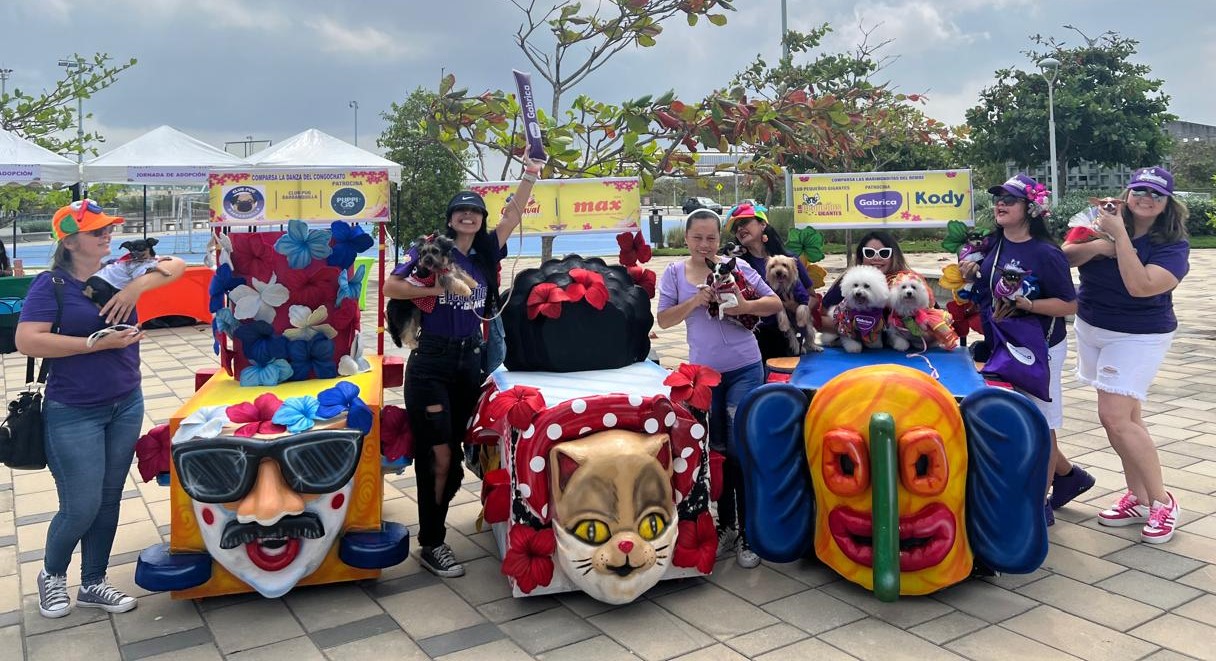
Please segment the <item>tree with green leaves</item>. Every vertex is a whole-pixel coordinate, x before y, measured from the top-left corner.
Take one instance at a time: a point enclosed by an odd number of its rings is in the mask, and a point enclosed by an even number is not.
[[[378,140],[378,145],[386,150],[386,157],[402,166],[402,178],[398,198],[401,202],[397,215],[399,222],[395,239],[398,245],[408,243],[418,236],[435,232],[445,215],[447,202],[462,188],[464,168],[462,160],[426,134],[423,124],[435,97],[434,93],[418,87],[401,104],[393,103],[389,111],[382,114],[388,125]]]
[[[1059,195],[1065,194],[1067,168],[1084,161],[1113,166],[1139,166],[1161,162],[1171,144],[1163,126],[1175,117],[1168,113],[1169,98],[1162,90],[1163,80],[1150,78],[1151,67],[1131,61],[1139,42],[1111,31],[1093,39],[1084,36],[1084,45],[1070,46],[1061,40],[1035,35],[1029,39],[1036,45],[1023,53],[1034,66],[1048,57],[1061,62],[1054,88]],[[981,92],[979,104],[966,112],[975,153],[996,164],[1011,161],[1025,168],[1049,161],[1048,117],[1049,113],[1047,81],[1036,68],[1028,71],[1010,67],[996,71],[996,83]]]
[[[1216,141],[1194,139],[1175,142],[1170,157],[1170,168],[1175,178],[1176,188],[1180,190],[1208,190],[1214,187],[1216,175]]]

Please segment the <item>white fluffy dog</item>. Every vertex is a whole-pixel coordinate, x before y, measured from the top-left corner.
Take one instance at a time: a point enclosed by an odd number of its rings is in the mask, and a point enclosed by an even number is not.
[[[917,336],[922,339],[917,344],[933,342],[931,338],[925,336],[917,324],[918,313],[933,307],[933,302],[925,281],[921,277],[908,275],[908,277],[896,277],[890,284],[891,321],[897,320],[911,320],[902,324],[888,323],[885,330],[889,345],[897,351],[907,351],[911,345],[911,338]],[[909,322],[913,329],[907,328]]]
[[[848,353],[859,353],[863,347],[874,349],[882,348],[887,305],[890,295],[885,275],[876,267],[865,265],[849,267],[840,280],[843,299],[836,307],[834,315],[835,331],[824,331],[821,335],[821,343],[827,345],[839,341]]]

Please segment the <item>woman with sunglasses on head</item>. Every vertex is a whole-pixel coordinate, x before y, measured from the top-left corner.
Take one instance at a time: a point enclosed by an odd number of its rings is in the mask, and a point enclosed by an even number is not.
[[[118,522],[121,497],[143,421],[139,343],[145,336],[136,326],[135,304],[143,292],[172,283],[184,273],[185,263],[173,257],[158,264],[157,269],[136,278],[101,308],[83,293],[85,281],[102,268],[102,259],[110,254],[113,229],[124,219],[106,215],[95,203],[85,200],[60,208],[51,222],[58,241],[50,268],[31,283],[14,337],[18,350],[27,356],[43,358],[50,368],[44,394],[44,435],[47,463],[56,483],[60,507],[48,527],[42,569],[37,578],[40,613],[49,618],[64,617],[71,609],[66,573],[74,548],[81,545],[81,584],[76,604],[120,614],[136,607],[137,601],[109,584],[105,575]],[[58,320],[58,332],[51,330]]]
[[[523,212],[543,163],[525,158],[522,180],[493,232],[487,229],[488,210],[481,196],[471,191],[458,192],[448,203],[445,234],[456,242],[452,255],[454,262],[478,283],[469,296],[452,296],[438,284],[422,287],[408,280],[418,259],[417,248],[412,249],[382,287],[387,298],[406,299],[437,297],[433,309],[422,313],[421,331],[417,347],[410,352],[405,373],[405,402],[416,446],[414,459],[419,517],[418,543],[420,564],[439,577],[462,577],[465,571],[446,542],[446,519],[450,503],[460,486],[463,473],[460,459],[463,439],[480,393],[483,341],[482,321],[498,311],[498,267],[507,250],[507,240],[521,222]]]
[[[749,547],[745,536],[742,475],[733,438],[733,415],[743,396],[764,384],[764,369],[755,334],[735,318],[742,315],[769,316],[782,310],[781,302],[755,270],[745,263],[738,264],[738,271],[760,298],[744,301],[736,283],[735,295],[740,299],[737,307],[723,308],[725,319],[710,315],[707,308],[715,298],[714,290],[706,285],[711,273],[709,263],[719,263],[725,259],[718,255],[722,219],[709,209],[698,209],[686,218],[685,241],[691,254],[688,258],[668,265],[658,283],[658,326],[665,329],[684,322],[690,362],[712,368],[721,374],[721,383],[713,388],[708,424],[711,448],[726,456],[722,494],[718,502],[719,554],[737,547],[736,562],[743,568],[754,568],[761,560]]]
[[[1044,516],[1048,526],[1054,524],[1053,512],[1093,486],[1095,479],[1083,469],[1072,464],[1059,449],[1056,436],[1063,423],[1062,367],[1067,356],[1066,323],[1064,317],[1074,314],[1077,308],[1075,289],[1071,279],[1067,258],[1052,238],[1046,222],[1049,193],[1046,188],[1024,173],[1019,173],[1004,183],[987,189],[993,197],[995,230],[986,241],[984,259],[980,262],[965,262],[959,266],[963,276],[974,283],[973,295],[980,312],[985,338],[991,342],[994,338],[993,317],[997,304],[993,287],[1006,273],[1026,274],[1034,279],[1035,290],[1024,289],[1030,296],[1019,294],[1011,302],[1015,309],[1008,312],[1018,315],[1036,315],[1047,345],[1049,402],[1023,392],[1043,414],[1051,430],[1053,446],[1049,469],[1051,495],[1044,505]]]
[[[1113,506],[1099,513],[1098,523],[1109,526],[1142,525],[1141,540],[1159,544],[1171,540],[1180,514],[1178,502],[1165,488],[1158,452],[1141,416],[1141,404],[1170,346],[1177,324],[1172,303],[1172,293],[1189,271],[1189,243],[1185,224],[1188,214],[1186,206],[1173,195],[1173,176],[1167,169],[1156,167],[1139,169],[1131,177],[1118,215],[1101,209],[1094,228],[1105,235],[1087,242],[1066,244],[1064,250],[1071,264],[1080,268],[1079,310],[1074,326],[1077,338],[1077,378],[1097,389],[1099,419],[1123,466],[1128,489]]]

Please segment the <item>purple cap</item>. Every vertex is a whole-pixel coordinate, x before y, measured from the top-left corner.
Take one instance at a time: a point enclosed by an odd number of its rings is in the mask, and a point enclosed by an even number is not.
[[[1168,196],[1172,196],[1174,188],[1174,178],[1169,171],[1161,167],[1151,167],[1136,170],[1127,185],[1127,189],[1140,188],[1147,188]]]
[[[994,186],[988,189],[989,194],[996,195],[1009,194],[1024,199],[1029,199],[1026,189],[1039,185],[1037,181],[1024,173],[1019,173],[1000,185]]]

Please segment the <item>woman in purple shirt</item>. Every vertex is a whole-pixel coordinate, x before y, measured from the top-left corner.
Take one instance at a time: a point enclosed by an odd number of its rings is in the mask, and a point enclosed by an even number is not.
[[[1141,403],[1170,346],[1177,324],[1172,305],[1172,292],[1188,272],[1189,245],[1185,225],[1188,209],[1173,196],[1173,176],[1165,168],[1157,167],[1136,170],[1128,184],[1120,215],[1101,211],[1095,228],[1110,237],[1063,246],[1071,265],[1079,267],[1081,281],[1079,314],[1074,326],[1077,338],[1077,378],[1097,388],[1099,418],[1112,446],[1121,458],[1128,489],[1114,506],[1099,513],[1099,523],[1109,526],[1143,525],[1141,539],[1154,544],[1171,540],[1180,512],[1176,499],[1165,489],[1159,456],[1141,416]]]
[[[71,613],[66,574],[74,547],[81,545],[81,583],[76,604],[120,614],[136,607],[136,600],[110,585],[105,576],[119,517],[121,496],[143,422],[139,342],[145,336],[136,324],[135,304],[143,292],[171,283],[184,273],[185,263],[173,257],[159,263],[157,269],[133,280],[101,308],[83,294],[84,282],[101,269],[103,258],[110,254],[113,229],[124,219],[106,215],[95,203],[85,200],[61,208],[51,220],[57,244],[50,270],[39,275],[30,286],[15,334],[16,349],[28,356],[43,358],[50,368],[45,390],[44,424],[47,461],[58,491],[59,509],[49,524],[41,572],[37,579],[41,615],[53,619]],[[58,317],[58,333],[50,332]]]
[[[724,309],[725,319],[710,316],[707,307],[714,298],[713,290],[705,286],[711,272],[707,262],[719,262],[721,219],[714,211],[703,209],[690,213],[686,221],[685,239],[690,251],[690,258],[669,265],[661,277],[658,289],[658,324],[664,330],[684,321],[691,362],[714,369],[722,375],[721,383],[714,388],[709,416],[710,447],[726,455],[722,497],[718,503],[720,552],[729,549],[738,540],[737,563],[751,569],[759,564],[759,558],[747,545],[743,516],[743,485],[733,437],[733,415],[744,395],[763,384],[764,374],[760,351],[755,335],[734,318],[740,315],[767,316],[781,311],[782,303],[760,276],[743,261],[737,262],[737,269],[761,298],[745,301],[736,288],[739,306]]]

